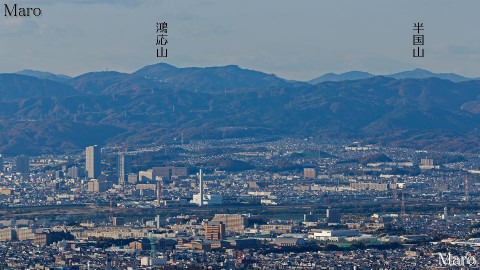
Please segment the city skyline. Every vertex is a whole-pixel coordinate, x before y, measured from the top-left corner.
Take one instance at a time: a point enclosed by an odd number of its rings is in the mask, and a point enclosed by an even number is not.
[[[161,267],[198,267],[215,266],[236,269],[294,267],[303,265],[302,269],[316,269],[320,267],[335,267],[367,269],[388,263],[392,269],[415,269],[426,266],[449,266],[448,253],[440,253],[438,249],[448,249],[460,254],[467,254],[478,246],[479,206],[478,202],[480,171],[464,168],[479,168],[479,154],[464,154],[453,156],[447,152],[363,145],[347,140],[291,138],[252,141],[239,138],[209,144],[204,141],[196,141],[185,144],[161,145],[162,148],[178,148],[167,156],[155,146],[133,150],[129,156],[135,160],[133,174],[137,180],[119,185],[115,174],[118,170],[117,149],[105,148],[102,152],[102,176],[88,181],[84,173],[84,153],[50,155],[30,158],[30,171],[23,175],[15,171],[16,157],[6,157],[6,170],[1,174],[0,201],[6,212],[0,220],[0,254],[5,260],[0,263],[2,267],[18,268],[47,267],[69,267],[79,269],[117,267],[135,269],[146,266]],[[202,192],[196,172],[201,168],[205,179],[204,187],[208,195],[224,197],[219,203],[202,205],[189,200]],[[219,156],[256,164],[255,170],[219,167],[221,163],[203,164],[206,159],[218,160]],[[469,255],[468,265],[475,266],[478,253]],[[33,249],[38,252],[25,255],[25,249]],[[284,167],[285,162],[298,165],[290,168]],[[311,161],[311,165],[305,165],[305,159]],[[314,173],[306,169],[314,167]]]

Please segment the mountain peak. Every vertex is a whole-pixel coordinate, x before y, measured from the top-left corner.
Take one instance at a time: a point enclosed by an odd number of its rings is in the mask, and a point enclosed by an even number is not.
[[[416,71],[420,72],[420,71],[422,72],[426,72],[433,73],[428,70],[420,68],[416,68],[411,71]]]
[[[234,64],[230,65],[226,65],[223,67],[227,68],[236,69],[242,69],[237,65],[232,65]]]
[[[420,79],[429,78],[433,77],[441,79],[449,80],[453,82],[459,82],[463,81],[472,80],[471,78],[464,77],[460,75],[452,73],[435,73],[425,69],[419,68],[412,69],[414,70],[400,72],[388,75],[385,76],[390,77],[397,79]]]
[[[350,71],[343,73],[339,74],[333,73],[327,73],[321,76],[311,80],[307,83],[314,84],[315,84],[327,81],[335,81],[354,80],[365,79],[373,77],[373,75],[367,72],[359,71]]]
[[[172,65],[162,62],[156,64],[148,65],[138,70],[131,74],[142,76],[157,76],[161,74],[169,73],[178,70],[178,68]]]
[[[163,62],[159,62],[159,63],[151,65],[151,66],[155,66],[169,69],[176,69],[178,68],[170,64]]]

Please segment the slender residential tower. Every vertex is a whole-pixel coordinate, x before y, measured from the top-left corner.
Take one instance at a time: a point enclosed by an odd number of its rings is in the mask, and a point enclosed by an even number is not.
[[[128,173],[130,173],[130,157],[125,153],[119,153],[118,155],[117,170],[118,180],[118,184],[123,185],[127,182]]]
[[[101,173],[101,151],[99,146],[95,145],[94,146],[90,146],[86,148],[86,169],[88,178],[97,178]]]
[[[157,180],[156,193],[157,199],[157,203],[159,207],[160,205],[162,194],[162,186],[163,186],[161,181],[163,180]]]
[[[203,184],[202,173],[202,169],[200,169],[199,176],[199,190],[200,202],[200,206],[203,206],[203,202],[204,198],[203,189],[204,189]]]

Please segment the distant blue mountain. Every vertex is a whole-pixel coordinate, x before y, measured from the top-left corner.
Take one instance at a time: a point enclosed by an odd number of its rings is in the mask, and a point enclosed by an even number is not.
[[[473,80],[473,78],[468,78],[457,74],[451,73],[434,73],[430,71],[423,69],[418,68],[410,71],[407,71],[386,75],[385,76],[397,79],[408,79],[406,78],[415,79],[431,78],[433,77],[452,81],[453,82],[460,82],[464,81]]]
[[[35,77],[41,79],[46,79],[54,81],[63,83],[71,79],[69,76],[61,74],[56,74],[48,72],[40,71],[26,69],[16,72],[15,74],[30,76]]]
[[[480,78],[470,78],[466,77],[453,73],[434,73],[430,71],[423,69],[418,68],[410,71],[405,71],[382,76],[398,79],[413,79],[436,78],[448,80],[454,82],[460,82],[480,79]],[[311,80],[307,83],[315,84],[327,81],[341,81],[354,80],[365,79],[370,78],[376,76],[369,73],[360,71],[352,71],[340,74],[331,73],[327,73],[321,76]]]
[[[345,73],[339,74],[331,73],[327,73],[321,76],[311,80],[307,83],[314,84],[315,84],[327,81],[340,81],[353,80],[366,79],[375,76],[367,72],[357,71],[351,71]]]

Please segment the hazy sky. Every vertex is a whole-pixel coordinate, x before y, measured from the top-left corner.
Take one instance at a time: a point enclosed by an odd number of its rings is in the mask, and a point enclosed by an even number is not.
[[[166,0],[113,0],[11,1],[3,0],[0,21],[0,72],[12,72],[28,68],[75,76],[89,71],[112,70],[131,72],[149,64],[164,62],[180,67],[199,66],[216,66],[235,64],[241,67],[272,73],[287,79],[308,80],[328,72],[344,72],[354,70],[362,70],[377,74],[386,74],[420,67],[436,72],[453,72],[472,77],[480,77],[480,15],[480,0],[426,0],[422,1],[404,0],[393,1],[385,0],[305,0],[301,1],[265,0],[220,1]],[[412,58],[412,48],[413,22],[422,21],[425,27],[425,58]],[[13,18],[4,16],[4,7],[6,3],[11,5],[16,2],[18,7],[38,7],[42,9],[42,17]],[[166,59],[156,57],[156,22],[168,22],[168,55]]]

